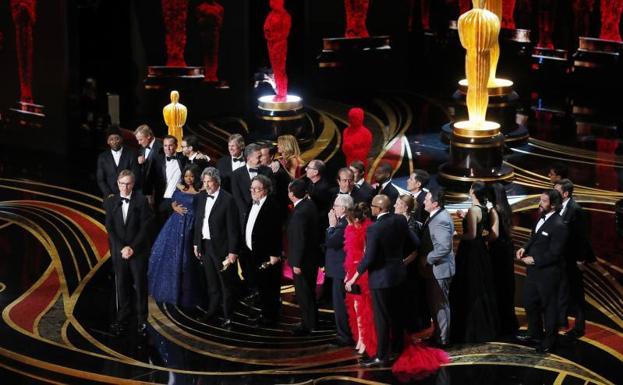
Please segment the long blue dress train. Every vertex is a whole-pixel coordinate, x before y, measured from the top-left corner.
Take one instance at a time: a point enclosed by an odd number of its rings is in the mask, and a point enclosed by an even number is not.
[[[185,193],[177,189],[171,198],[189,210],[183,215],[173,212],[162,228],[153,246],[149,262],[148,277],[148,286],[149,294],[158,302],[165,302],[187,308],[191,308],[202,304],[202,292],[201,267],[192,250],[192,243],[196,194]]]

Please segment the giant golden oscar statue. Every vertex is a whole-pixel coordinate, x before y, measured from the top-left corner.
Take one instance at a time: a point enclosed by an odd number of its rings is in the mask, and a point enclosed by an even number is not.
[[[168,135],[175,136],[179,144],[181,143],[183,136],[183,125],[185,124],[187,116],[187,108],[183,104],[179,103],[179,92],[174,90],[170,94],[170,98],[171,102],[163,108],[164,121],[168,128]]]

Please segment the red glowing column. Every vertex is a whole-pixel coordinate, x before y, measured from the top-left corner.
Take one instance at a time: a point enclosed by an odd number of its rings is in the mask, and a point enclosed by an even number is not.
[[[269,56],[273,72],[275,77],[276,89],[275,101],[286,101],[288,82],[286,71],[286,63],[288,44],[287,40],[291,26],[291,18],[284,6],[284,0],[270,0],[270,11],[264,23],[264,35],[267,42]]]
[[[367,13],[369,4],[369,0],[345,0],[344,4],[346,13],[346,26],[345,37],[368,37],[369,35],[366,26]]]
[[[184,54],[186,43],[186,24],[188,9],[188,0],[161,0],[165,30],[165,41],[167,53],[167,61],[166,66],[171,67],[187,67],[184,58]]]
[[[623,0],[601,0],[601,26],[600,39],[622,42],[619,30],[620,19],[623,8]]]
[[[503,9],[502,13],[501,28],[508,29],[515,29],[514,12],[516,0],[506,0],[502,2]]]
[[[20,102],[33,103],[32,91],[33,45],[33,29],[36,19],[36,0],[11,0],[10,3],[12,15],[15,24],[16,34],[16,45],[20,86]]]
[[[557,0],[546,0],[538,3],[538,17],[539,39],[536,47],[554,49],[554,44],[552,39],[553,33],[554,23],[556,16]]]
[[[205,81],[210,82],[218,82],[218,60],[220,37],[221,30],[223,22],[224,11],[223,7],[218,1],[213,0],[203,2],[196,7],[196,15],[203,47],[204,55],[204,69]]]

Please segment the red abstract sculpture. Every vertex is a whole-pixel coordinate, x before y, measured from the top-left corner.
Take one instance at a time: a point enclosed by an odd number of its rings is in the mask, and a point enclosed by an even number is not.
[[[504,0],[502,3],[503,8],[501,24],[501,28],[508,29],[515,29],[514,12],[516,0]]]
[[[275,101],[286,101],[288,82],[286,71],[286,63],[288,44],[287,40],[291,26],[291,17],[284,7],[284,0],[270,0],[270,6],[271,10],[265,20],[264,27],[264,35],[267,42],[270,61],[275,78],[276,88],[276,92]]]
[[[20,86],[20,102],[33,103],[32,91],[33,47],[33,27],[36,21],[36,0],[11,0],[10,4],[12,16],[15,24],[16,34],[16,45]]]
[[[554,44],[552,38],[554,25],[554,21],[556,17],[557,0],[546,0],[539,3],[538,16],[539,40],[536,47],[554,49]]]
[[[345,0],[344,2],[346,14],[346,26],[345,37],[353,37],[360,38],[369,36],[366,26],[367,13],[369,4],[369,0]]]
[[[165,30],[165,40],[167,55],[166,67],[186,67],[186,63],[184,59],[184,54],[186,43],[186,24],[188,8],[188,0],[161,0]]]
[[[572,5],[572,11],[574,15],[574,36],[589,36],[590,30],[590,18],[593,11],[595,0],[573,0]]]
[[[345,156],[347,165],[351,164],[353,161],[358,160],[362,161],[367,168],[368,155],[372,146],[372,135],[369,130],[363,125],[364,117],[364,111],[360,108],[351,108],[348,113],[349,125],[343,132],[343,138],[342,151]]]
[[[623,0],[601,0],[600,6],[601,8],[601,26],[600,39],[610,40],[620,42],[622,41],[619,29],[621,14],[623,10]]]
[[[224,10],[223,6],[218,1],[212,0],[201,2],[196,8],[196,16],[198,25],[200,30],[200,34],[204,55],[204,74],[206,82],[218,82],[218,58],[221,29],[223,24]]]

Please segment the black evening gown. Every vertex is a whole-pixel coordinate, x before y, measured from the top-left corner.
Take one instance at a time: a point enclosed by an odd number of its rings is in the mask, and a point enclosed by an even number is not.
[[[450,293],[451,317],[451,341],[456,342],[484,342],[493,340],[497,336],[498,326],[498,314],[490,259],[483,235],[483,230],[488,222],[487,208],[482,206],[477,206],[482,212],[482,220],[477,224],[476,237],[472,240],[460,240],[456,256],[456,273],[451,284]],[[463,227],[465,232],[467,225],[467,218],[463,218]]]

